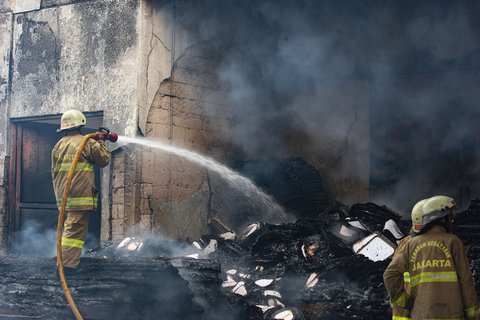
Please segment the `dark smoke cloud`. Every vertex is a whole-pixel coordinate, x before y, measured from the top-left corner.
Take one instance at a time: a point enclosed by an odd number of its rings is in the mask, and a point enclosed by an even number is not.
[[[370,114],[370,141],[370,164],[357,158],[355,151],[339,161],[347,170],[335,174],[354,176],[369,166],[372,198],[405,212],[420,198],[440,193],[462,198],[459,189],[465,185],[472,195],[464,198],[480,196],[480,189],[475,185],[480,173],[475,165],[478,153],[479,115],[477,110],[480,58],[480,24],[477,18],[480,11],[480,3],[473,1],[307,1],[177,1],[177,19],[183,26],[224,51],[219,73],[220,78],[230,86],[229,102],[234,108],[233,142],[249,157],[283,156],[332,152],[334,158],[345,153],[340,149],[345,143],[345,134],[355,123],[357,107],[353,102],[351,114],[336,113],[335,101],[343,101],[342,90],[331,90],[337,84],[364,83],[360,90],[368,100],[366,104]]]

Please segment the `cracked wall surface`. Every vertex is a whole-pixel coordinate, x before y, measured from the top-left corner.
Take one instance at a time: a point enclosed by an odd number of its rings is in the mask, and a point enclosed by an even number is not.
[[[176,7],[174,2],[170,1],[141,1],[140,7],[141,21],[140,19],[139,58],[138,91],[137,95],[138,115],[138,126],[141,132],[145,134],[147,119],[150,107],[154,101],[158,88],[163,82],[171,77],[173,64],[186,48],[199,40],[192,37],[189,31],[183,28],[182,25],[175,22]]]
[[[228,107],[224,102],[225,92],[215,73],[217,67],[214,57],[218,54],[213,47],[206,44],[199,44],[187,49],[175,63],[172,78],[163,82],[159,87],[147,118],[146,137],[159,140],[175,146],[210,156],[221,162],[228,161],[230,149],[230,133],[227,126],[220,125],[229,121]],[[150,150],[143,153],[141,197],[140,202],[141,221],[140,226],[145,231],[152,230],[166,236],[175,238],[198,237],[208,231],[211,208],[209,208],[211,191],[206,169],[188,160],[156,150]]]

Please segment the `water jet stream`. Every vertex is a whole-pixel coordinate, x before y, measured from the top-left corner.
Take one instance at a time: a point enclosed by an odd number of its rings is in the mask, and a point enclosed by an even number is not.
[[[271,196],[257,186],[249,179],[211,158],[186,149],[170,145],[162,142],[144,138],[135,138],[123,136],[119,136],[118,143],[130,143],[152,148],[159,149],[184,158],[190,161],[200,165],[218,174],[228,182],[232,186],[236,189],[242,191],[255,204],[261,204],[261,206],[256,205],[258,210],[266,210],[257,215],[261,220],[259,221],[274,224],[289,222],[292,220],[283,207],[276,202]]]

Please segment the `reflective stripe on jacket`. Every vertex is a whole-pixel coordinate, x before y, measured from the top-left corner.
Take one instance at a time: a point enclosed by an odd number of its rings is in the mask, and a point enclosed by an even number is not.
[[[110,162],[110,153],[103,141],[96,141],[90,138],[85,145],[84,149],[77,164],[72,182],[68,199],[67,198],[66,211],[73,211],[95,210],[98,202],[94,176],[94,164],[104,168]],[[65,184],[76,152],[83,138],[81,134],[68,135],[59,140],[53,149],[51,155],[52,161],[52,165],[51,169],[53,185],[58,207],[60,208]]]
[[[469,263],[464,245],[457,236],[446,232],[445,228],[436,225],[430,230],[405,242],[403,246],[399,246],[384,274],[384,282],[390,297],[395,319],[402,319],[402,315],[395,315],[395,309],[410,310],[411,319],[480,319],[480,314],[476,292]],[[408,314],[403,314],[408,320]]]

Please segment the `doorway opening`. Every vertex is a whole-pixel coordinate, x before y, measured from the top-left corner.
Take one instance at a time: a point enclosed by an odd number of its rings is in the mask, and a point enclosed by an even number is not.
[[[61,114],[48,116],[11,119],[10,140],[10,153],[8,195],[8,252],[18,255],[52,257],[56,255],[56,229],[58,218],[58,211],[52,184],[51,173],[51,151],[56,143],[64,134],[55,132],[59,127]],[[100,242],[101,208],[101,201],[99,201],[97,212],[91,216],[89,224],[89,232],[85,245],[86,249],[98,246]],[[87,124],[82,130],[83,134],[94,132],[103,124],[103,112],[86,112]],[[95,167],[95,182],[97,190],[101,190],[100,185],[100,169]]]

